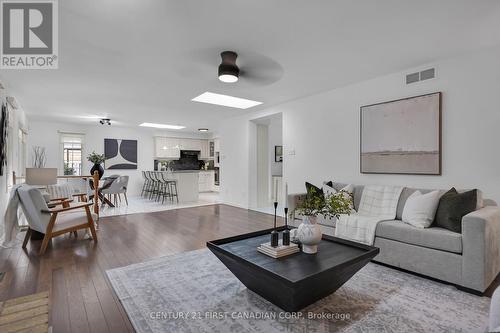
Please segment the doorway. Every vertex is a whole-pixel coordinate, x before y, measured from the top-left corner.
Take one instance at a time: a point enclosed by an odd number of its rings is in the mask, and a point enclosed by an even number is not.
[[[282,176],[283,174],[283,128],[282,113],[277,113],[272,115],[252,120],[251,123],[251,136],[250,140],[255,148],[250,151],[250,209],[272,214],[274,214],[274,202],[278,202],[278,214],[282,216],[284,197]]]

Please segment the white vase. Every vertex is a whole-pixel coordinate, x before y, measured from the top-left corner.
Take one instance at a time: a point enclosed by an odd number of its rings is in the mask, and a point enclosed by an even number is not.
[[[309,254],[313,254],[317,253],[317,246],[320,242],[322,238],[322,234],[320,226],[316,222],[316,216],[304,216],[303,221],[298,227],[297,236],[302,245],[302,252]]]

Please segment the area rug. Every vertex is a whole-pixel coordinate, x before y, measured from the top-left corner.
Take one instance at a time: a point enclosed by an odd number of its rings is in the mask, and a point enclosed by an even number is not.
[[[107,271],[111,283],[137,332],[364,332],[484,332],[487,326],[487,318],[490,299],[461,292],[454,287],[372,263],[368,264],[333,294],[296,313],[287,313],[246,288],[209,250],[203,249],[157,259]]]

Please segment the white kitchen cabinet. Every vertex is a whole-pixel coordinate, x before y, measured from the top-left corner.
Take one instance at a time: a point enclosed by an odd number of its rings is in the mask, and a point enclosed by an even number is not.
[[[164,158],[165,152],[165,150],[161,148],[164,147],[166,144],[166,138],[159,137],[155,137],[154,139],[155,147],[155,158]]]
[[[181,150],[194,150],[193,147],[192,143],[190,139],[178,139],[180,140],[180,144]]]
[[[201,151],[202,145],[202,140],[198,139],[190,139],[184,138],[182,139],[178,139],[180,140],[180,144],[181,150],[186,150]]]
[[[201,152],[203,147],[203,141],[205,141],[206,140],[197,139],[193,139],[192,141],[192,145],[194,149],[192,150],[196,150]]]
[[[212,159],[215,157],[211,155],[210,142],[213,140],[201,139],[182,138],[160,137],[154,137],[155,147],[155,158],[166,159],[180,159],[180,151],[183,150],[200,151],[199,159]],[[218,151],[214,142],[214,149],[212,150]]]
[[[211,158],[210,155],[209,140],[201,140],[201,149],[200,158],[203,159],[209,159],[214,157],[212,156]]]
[[[215,140],[214,138],[214,146],[215,152],[220,152],[220,141],[217,137]]]
[[[210,158],[214,158],[215,156],[215,145],[214,140],[208,140],[208,155]]]
[[[166,138],[166,146],[165,146],[161,148],[166,150],[165,151],[166,158],[176,159],[180,158],[180,152],[179,139],[175,138]]]
[[[172,159],[176,159],[180,158],[180,152],[179,139],[175,138],[155,137],[155,157],[157,158]]]
[[[213,190],[214,177],[214,173],[213,169],[208,171],[200,171],[199,176],[199,192],[208,192]]]

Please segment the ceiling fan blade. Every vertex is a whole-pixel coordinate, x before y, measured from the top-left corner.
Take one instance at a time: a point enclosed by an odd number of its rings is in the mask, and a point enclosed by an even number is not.
[[[238,64],[240,67],[240,78],[243,80],[247,80],[254,84],[261,85],[268,85],[276,82],[283,77],[284,71],[281,65],[277,62],[269,57],[253,52],[250,52],[242,54]]]
[[[240,69],[240,77],[242,81],[248,81],[253,84],[260,85],[269,85],[274,83],[278,81],[282,78],[283,74],[283,69],[274,68],[266,70],[257,69],[253,69],[245,67],[245,68]]]

